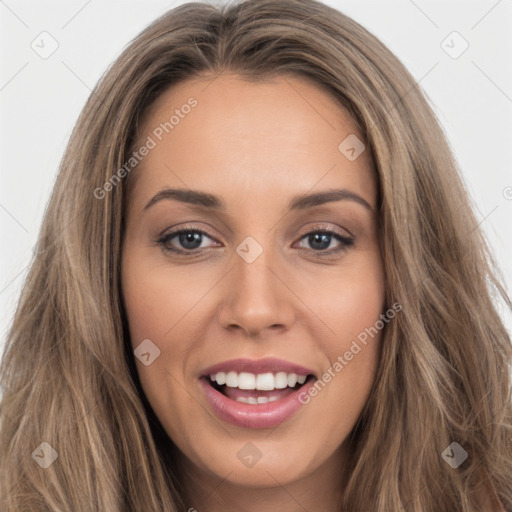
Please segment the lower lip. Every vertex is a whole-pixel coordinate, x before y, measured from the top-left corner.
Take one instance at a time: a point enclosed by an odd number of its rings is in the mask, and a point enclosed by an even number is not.
[[[212,387],[206,378],[201,378],[200,383],[205,393],[207,399],[214,411],[220,418],[234,425],[246,428],[270,428],[281,424],[286,420],[303,405],[298,398],[299,394],[307,393],[310,387],[314,385],[313,381],[308,381],[295,391],[283,398],[274,401],[261,404],[248,404],[230,399],[223,394]]]

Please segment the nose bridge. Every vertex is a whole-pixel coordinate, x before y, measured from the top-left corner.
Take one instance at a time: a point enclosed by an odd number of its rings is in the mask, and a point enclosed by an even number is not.
[[[254,295],[253,299],[264,295],[268,299],[273,295],[272,290],[275,286],[275,277],[271,269],[276,266],[274,251],[266,244],[265,249],[251,237],[240,244],[237,249],[237,257],[235,257],[235,272],[237,280],[240,281],[241,286],[237,287],[246,296]]]
[[[255,311],[257,307],[261,311],[272,307],[272,303],[276,302],[275,294],[276,288],[275,276],[271,269],[276,266],[275,256],[275,252],[271,246],[270,240],[270,236],[265,237],[264,245],[260,244],[255,238],[249,236],[240,243],[236,250],[234,276],[234,288],[233,292],[237,294],[238,304],[245,302]]]
[[[263,243],[250,236],[245,238],[236,248],[236,253],[233,258],[233,269],[230,273],[229,288],[223,310],[222,321],[225,327],[232,325],[237,325],[248,332],[256,333],[268,327],[288,325],[292,319],[292,307],[290,303],[290,294],[286,292],[286,287],[276,275],[278,264],[275,252],[271,242],[271,235],[267,236],[260,235],[260,239]]]

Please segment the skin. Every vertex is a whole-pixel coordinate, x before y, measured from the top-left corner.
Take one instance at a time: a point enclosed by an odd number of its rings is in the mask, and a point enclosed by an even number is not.
[[[147,367],[136,357],[137,369],[144,392],[170,438],[180,450],[179,461],[187,506],[202,511],[295,512],[299,509],[334,512],[341,496],[340,479],[347,451],[346,439],[361,413],[373,384],[379,357],[381,331],[314,397],[277,428],[247,429],[224,422],[213,413],[199,385],[198,376],[207,366],[238,357],[278,357],[310,368],[320,377],[347,351],[358,334],[374,324],[385,311],[383,266],[378,242],[376,209],[377,189],[367,150],[351,162],[337,148],[350,133],[362,138],[352,118],[327,92],[303,78],[283,74],[269,82],[250,83],[231,73],[186,81],[165,91],[146,113],[138,135],[142,145],[154,129],[192,96],[199,104],[143,159],[129,179],[136,179],[129,196],[122,256],[122,288],[133,349],[148,338],[160,349],[160,355]],[[221,197],[228,207],[222,213],[164,198],[144,211],[144,206],[161,190],[169,187],[199,190]],[[201,239],[200,253],[190,258],[167,252],[155,241],[186,224],[209,233]],[[352,200],[330,202],[301,211],[287,211],[292,196],[341,188],[350,190],[369,203],[371,210]],[[326,226],[355,239],[354,245],[335,253],[331,251],[344,246],[334,237],[326,238],[326,249],[318,249],[306,235]],[[235,250],[248,235],[254,238],[264,250],[254,262],[248,264]],[[253,467],[246,467],[236,454],[250,440],[263,455]],[[187,250],[176,236],[166,245]]]

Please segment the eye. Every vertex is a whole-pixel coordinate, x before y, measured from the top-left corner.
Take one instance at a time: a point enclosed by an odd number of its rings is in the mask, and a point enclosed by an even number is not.
[[[197,252],[202,252],[196,250],[206,248],[203,244],[204,237],[212,239],[205,231],[184,227],[179,230],[163,235],[157,242],[164,250],[181,254],[193,254]],[[176,239],[175,243],[180,244],[181,248],[171,245],[171,242]]]
[[[354,238],[348,237],[331,228],[324,228],[313,231],[311,231],[300,239],[306,241],[310,245],[309,250],[327,254],[331,254],[346,250],[354,244]],[[336,239],[338,242],[338,246],[333,249],[327,250]]]

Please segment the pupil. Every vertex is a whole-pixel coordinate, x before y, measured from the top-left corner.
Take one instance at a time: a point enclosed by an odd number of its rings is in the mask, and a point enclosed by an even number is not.
[[[183,247],[190,249],[194,249],[200,246],[201,242],[201,233],[185,232],[187,233],[179,233],[179,240]]]
[[[329,247],[331,234],[321,233],[315,233],[317,234],[310,235],[309,238],[309,242],[312,248],[320,249],[324,249],[328,247]]]

